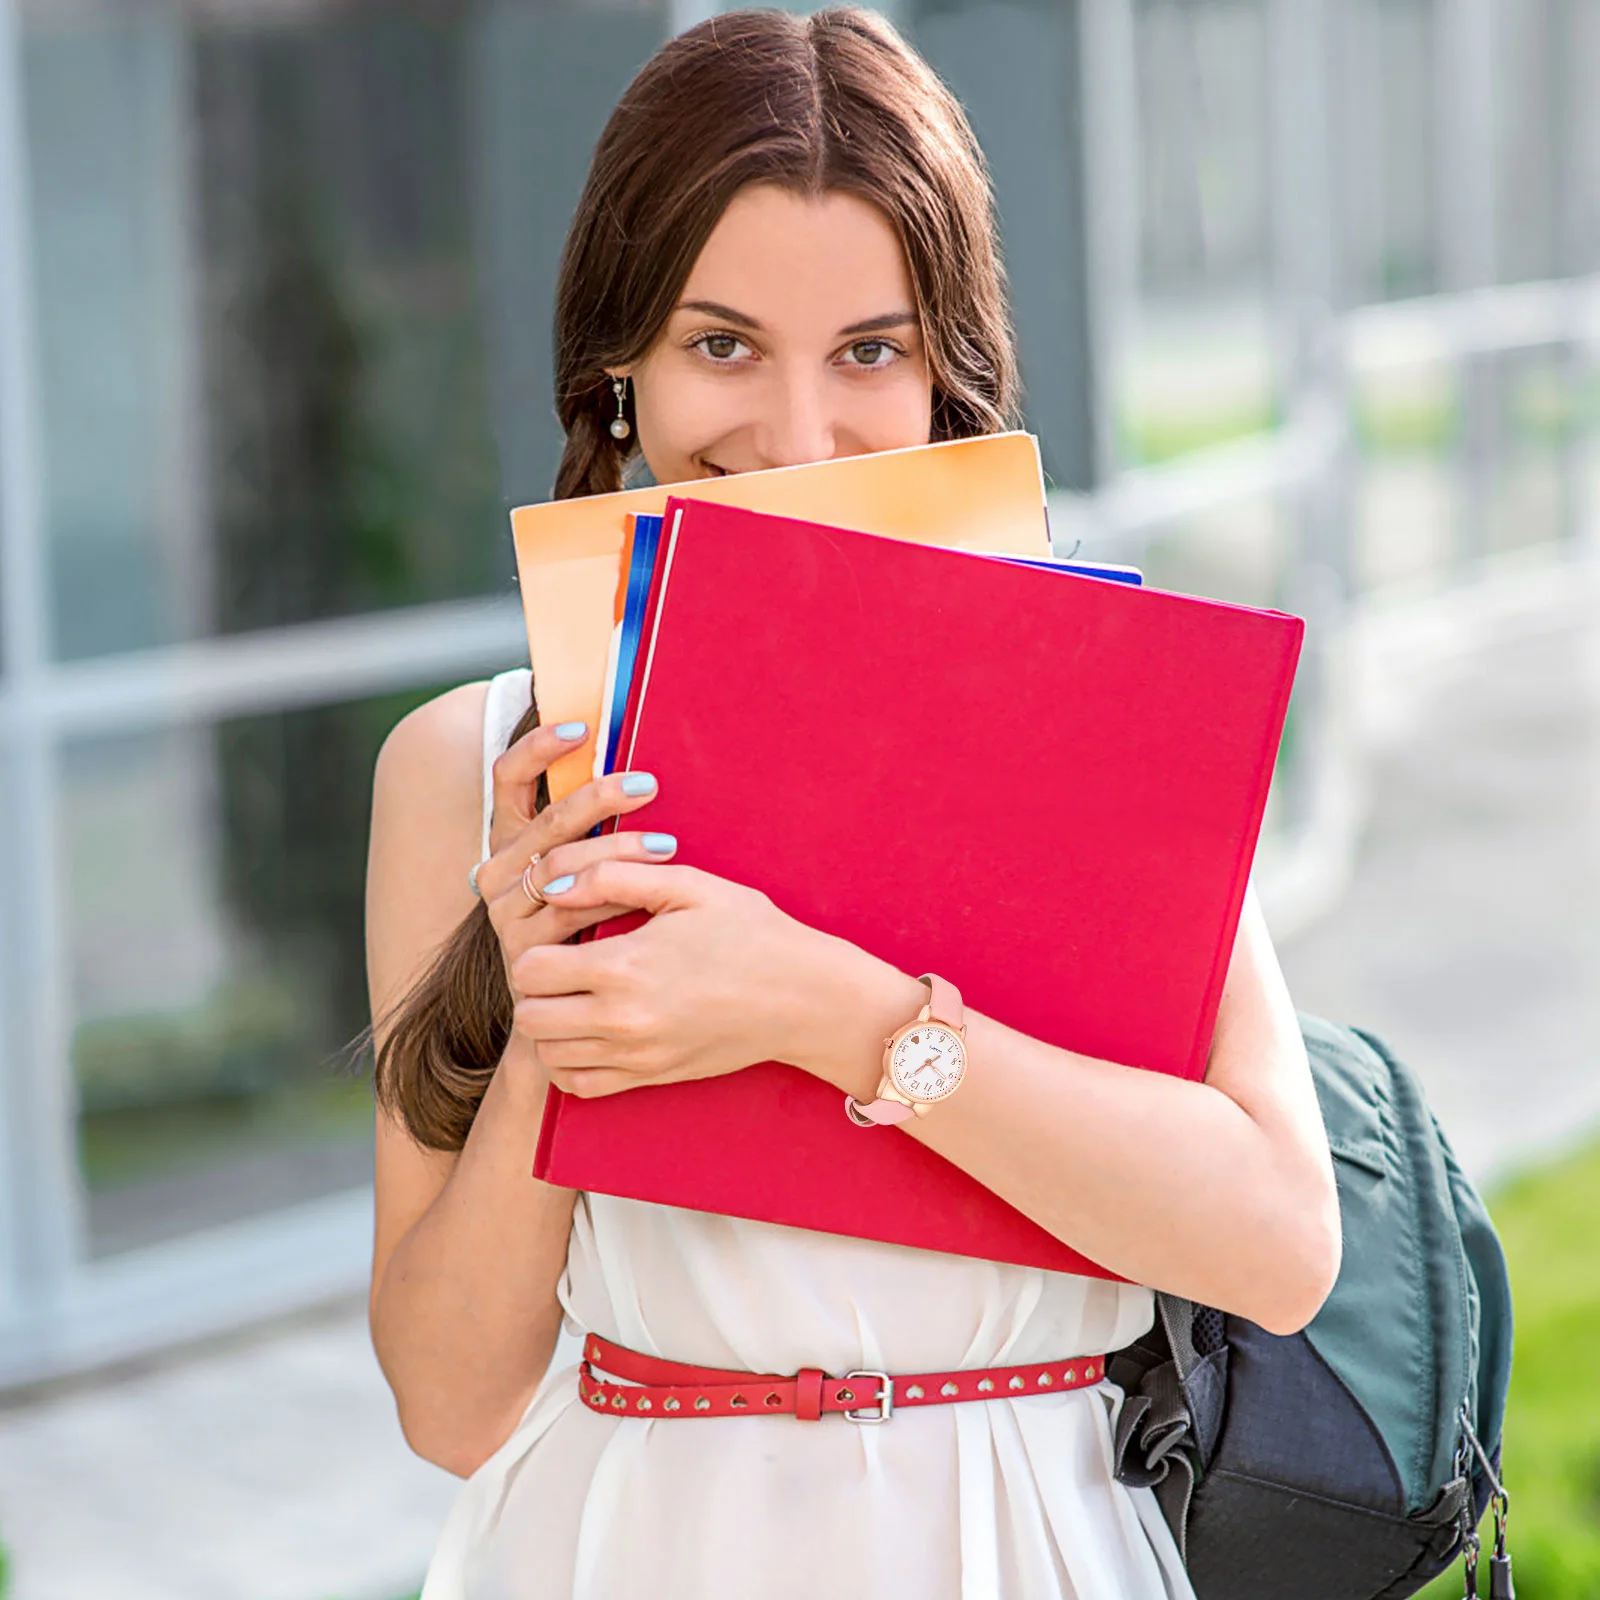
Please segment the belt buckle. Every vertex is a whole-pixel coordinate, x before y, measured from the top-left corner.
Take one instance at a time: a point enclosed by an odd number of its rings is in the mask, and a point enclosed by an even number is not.
[[[847,1421],[860,1426],[885,1423],[892,1419],[894,1404],[894,1381],[886,1372],[873,1369],[862,1369],[845,1373],[843,1381],[847,1382],[859,1378],[870,1378],[878,1380],[881,1386],[877,1400],[875,1413],[866,1407],[843,1410],[842,1414]]]

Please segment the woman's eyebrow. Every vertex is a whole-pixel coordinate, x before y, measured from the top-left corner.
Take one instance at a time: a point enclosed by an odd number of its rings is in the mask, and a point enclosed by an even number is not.
[[[765,332],[763,325],[755,318],[718,302],[697,300],[682,302],[674,309],[679,312],[693,312],[713,317],[758,333]],[[896,310],[854,323],[840,330],[839,337],[857,337],[917,324],[918,318],[911,310]]]
[[[851,325],[841,330],[840,335],[844,337],[855,336],[887,331],[918,323],[918,319],[912,311],[896,311],[883,314]]]
[[[674,310],[681,312],[685,311],[696,312],[736,324],[755,332],[765,331],[758,320],[734,309],[716,302],[698,301],[682,301]]]

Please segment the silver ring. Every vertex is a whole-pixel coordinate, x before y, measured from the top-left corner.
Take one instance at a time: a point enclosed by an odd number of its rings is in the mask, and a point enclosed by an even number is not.
[[[548,903],[544,895],[533,881],[532,874],[535,867],[541,859],[541,853],[536,851],[521,874],[521,884],[524,894],[535,908],[542,908]]]
[[[467,880],[474,895],[481,899],[483,894],[478,883],[478,874],[481,866],[485,864],[488,858],[484,858],[469,869]]]

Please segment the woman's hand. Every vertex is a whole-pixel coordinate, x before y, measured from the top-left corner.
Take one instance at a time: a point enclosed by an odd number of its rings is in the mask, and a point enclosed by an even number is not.
[[[822,945],[838,943],[781,912],[764,893],[687,866],[649,867],[635,861],[608,858],[577,872],[572,886],[550,897],[573,927],[599,921],[625,907],[651,912],[650,921],[628,933],[575,946],[543,944],[527,947],[512,965],[516,1031],[531,1040],[557,1088],[589,1098],[648,1084],[724,1075],[763,1060],[796,1060],[811,1019],[797,980]]]
[[[586,736],[583,723],[535,727],[494,762],[490,857],[478,869],[477,884],[501,944],[509,986],[515,999],[518,991],[512,974],[517,957],[532,947],[562,943],[581,930],[620,913],[628,907],[590,904],[580,910],[551,900],[541,906],[526,893],[523,878],[525,869],[538,890],[602,861],[660,862],[671,859],[677,842],[666,834],[621,831],[590,838],[589,834],[601,821],[636,811],[656,797],[656,781],[646,773],[618,773],[594,780],[534,815],[537,780],[553,762]]]

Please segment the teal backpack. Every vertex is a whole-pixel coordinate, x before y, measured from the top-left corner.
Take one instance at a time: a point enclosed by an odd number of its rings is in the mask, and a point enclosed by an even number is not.
[[[1116,1475],[1128,1484],[1153,1487],[1201,1600],[1403,1600],[1466,1554],[1469,1594],[1477,1595],[1478,1522],[1493,1498],[1497,1533],[1489,1567],[1493,1600],[1511,1600],[1513,1589],[1504,1538],[1506,1497],[1498,1478],[1502,1423],[1511,1365],[1512,1307],[1504,1256],[1481,1200],[1462,1172],[1412,1073],[1372,1035],[1300,1017],[1334,1161],[1343,1225],[1343,1266],[1328,1300],[1306,1330],[1280,1338],[1239,1317],[1162,1293],[1151,1333],[1110,1358],[1107,1374],[1126,1390],[1115,1441]]]

